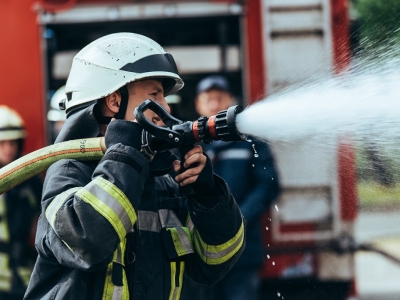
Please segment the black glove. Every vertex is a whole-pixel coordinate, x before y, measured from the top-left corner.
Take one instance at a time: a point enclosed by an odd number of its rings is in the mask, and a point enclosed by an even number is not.
[[[128,146],[132,147],[139,151],[141,150],[141,146],[142,128],[138,123],[129,121],[121,120],[115,120],[111,121],[107,128],[105,135],[105,143],[107,148],[108,148],[118,143]]]
[[[207,207],[213,207],[219,202],[219,198],[220,194],[214,180],[213,168],[210,160],[206,154],[207,159],[205,167],[199,175],[196,181],[192,185],[193,189],[196,194],[196,198],[198,202]]]

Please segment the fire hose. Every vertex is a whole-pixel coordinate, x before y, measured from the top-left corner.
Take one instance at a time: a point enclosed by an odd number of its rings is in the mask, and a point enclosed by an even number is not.
[[[141,151],[146,158],[150,161],[157,153],[173,149],[178,147],[182,158],[197,142],[210,143],[215,140],[232,141],[243,141],[248,140],[246,136],[238,132],[236,128],[236,115],[243,111],[243,108],[237,105],[233,106],[210,117],[201,117],[197,120],[193,122],[189,121],[184,122],[172,116],[158,104],[150,100],[147,100],[136,108],[134,112],[136,120],[143,127],[142,136],[142,146]],[[84,161],[95,161],[101,159],[107,149],[103,137],[92,138],[68,141],[51,145],[28,154],[20,158],[0,169],[0,195],[26,180],[46,170],[54,163],[62,159],[74,159]],[[145,116],[144,112],[149,109],[154,111],[162,120],[166,127],[157,126],[149,121]],[[182,166],[180,172],[186,171]],[[187,189],[184,193],[191,193]]]
[[[339,255],[349,254],[349,253],[353,254],[359,252],[370,252],[379,254],[382,256],[400,266],[400,258],[398,255],[396,256],[380,248],[379,246],[375,245],[371,242],[366,242],[360,243],[356,241],[352,235],[345,233],[341,233],[335,238],[329,241],[311,246],[291,247],[292,248],[280,247],[275,247],[266,251],[266,254],[272,255],[276,254],[287,253],[314,252],[318,252],[331,251]]]

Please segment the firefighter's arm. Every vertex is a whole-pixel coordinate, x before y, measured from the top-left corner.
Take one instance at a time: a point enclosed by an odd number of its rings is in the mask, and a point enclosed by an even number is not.
[[[59,262],[69,267],[89,270],[110,261],[119,243],[125,239],[126,234],[130,232],[137,219],[135,209],[139,204],[140,199],[149,170],[148,164],[144,156],[136,149],[141,147],[127,140],[133,137],[124,131],[127,135],[126,140],[122,137],[113,140],[106,137],[106,144],[108,149],[92,175],[84,170],[85,164],[73,161],[69,161],[51,167],[51,172],[47,177],[46,187],[47,193],[44,197],[46,203],[44,215],[50,227],[48,231],[47,246]],[[120,121],[125,123],[116,122],[111,128],[126,126],[131,131],[138,127],[131,128],[131,122]],[[124,128],[118,128],[119,132]],[[124,143],[116,143],[117,140]]]
[[[195,281],[199,283],[210,285],[214,284],[224,276],[238,259],[244,248],[245,234],[243,218],[241,213],[225,181],[213,173],[212,166],[210,159],[201,152],[201,147],[189,151],[185,161],[185,167],[190,167],[191,163],[196,166],[197,170],[188,169],[185,173],[190,172],[186,177],[192,180],[187,180],[186,183],[191,183],[195,194],[188,197],[189,217],[188,222],[194,253],[188,256],[186,273]],[[184,172],[176,178],[178,182],[186,182],[183,178]],[[178,167],[174,169],[178,172]]]
[[[242,215],[227,185],[223,179],[214,174],[214,181],[219,193],[214,197],[218,198],[212,201],[217,204],[210,208],[206,206],[194,198],[202,197],[198,195],[191,196],[188,202],[189,214],[187,225],[191,233],[192,243],[194,252],[187,261],[187,275],[197,282],[202,284],[211,285],[223,278],[240,256],[243,251],[245,244],[245,226]],[[211,201],[211,196],[207,195],[207,202]]]

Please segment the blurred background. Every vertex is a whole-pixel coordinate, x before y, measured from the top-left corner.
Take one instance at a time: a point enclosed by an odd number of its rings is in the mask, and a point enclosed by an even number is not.
[[[193,120],[198,117],[194,105],[197,84],[203,77],[214,74],[223,75],[229,80],[234,95],[239,104],[246,106],[287,89],[298,87],[317,78],[341,75],[356,66],[367,64],[378,64],[387,53],[394,57],[400,41],[400,0],[211,0],[207,1],[131,0],[122,1],[102,0],[1,0],[0,5],[0,67],[0,102],[17,110],[25,121],[28,134],[25,152],[27,153],[53,143],[65,117],[64,113],[58,110],[57,102],[64,97],[62,89],[66,82],[74,55],[87,44],[104,35],[117,32],[132,32],[142,34],[155,40],[174,56],[185,87],[170,99],[173,114],[180,119]],[[265,251],[265,262],[259,273],[263,281],[261,299],[400,299],[400,173],[399,148],[354,142],[345,137],[335,137],[335,147],[327,152],[313,141],[303,140],[289,146],[284,143],[272,144],[282,189],[280,197],[269,211],[265,212],[261,226]],[[362,252],[359,244],[369,245]]]

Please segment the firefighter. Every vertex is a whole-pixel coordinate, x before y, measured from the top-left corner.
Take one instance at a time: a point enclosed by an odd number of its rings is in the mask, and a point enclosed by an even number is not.
[[[41,180],[35,177],[15,187],[9,191],[0,195],[0,300],[7,299],[22,299],[24,293],[28,285],[29,279],[36,256],[36,252],[33,246],[33,224],[38,217],[42,185]],[[19,114],[14,110],[1,104],[0,109],[0,168],[10,163],[16,159],[21,155],[24,141],[26,134],[23,121]]]
[[[271,152],[266,144],[249,137],[252,141],[251,143],[217,142],[202,146],[212,161],[215,173],[223,177],[228,184],[241,210],[246,221],[246,248],[237,263],[232,269],[227,276],[211,288],[197,285],[189,281],[182,298],[186,300],[192,299],[239,300],[243,299],[252,300],[258,299],[260,280],[258,273],[265,257],[261,236],[261,216],[270,206],[279,193],[278,175],[276,170]],[[220,111],[227,109],[236,102],[227,79],[223,76],[217,75],[211,75],[201,80],[197,86],[195,105],[196,110],[200,115],[207,116],[215,115]],[[236,170],[240,170],[241,176],[237,176]],[[197,298],[193,297],[193,293],[199,296]]]
[[[105,36],[89,44],[75,56],[67,83],[65,104],[67,119],[55,143],[73,139],[81,139],[83,152],[85,148],[85,139],[104,135],[107,150],[100,162],[83,162],[70,159],[57,162],[48,169],[42,202],[42,216],[39,221],[36,239],[36,244],[39,254],[25,298],[36,299],[180,299],[184,273],[201,284],[212,285],[225,275],[239,257],[244,247],[244,225],[240,211],[224,180],[212,173],[212,166],[199,145],[188,151],[185,157],[185,167],[193,166],[173,179],[167,175],[172,169],[179,172],[180,164],[169,151],[160,152],[151,159],[140,152],[142,127],[134,120],[133,109],[149,98],[169,110],[164,97],[181,89],[183,85],[172,56],[153,40],[134,33],[118,33]],[[145,113],[148,120],[157,125],[162,125],[160,118],[148,109]],[[195,193],[183,197],[179,192],[179,186],[190,185]]]

